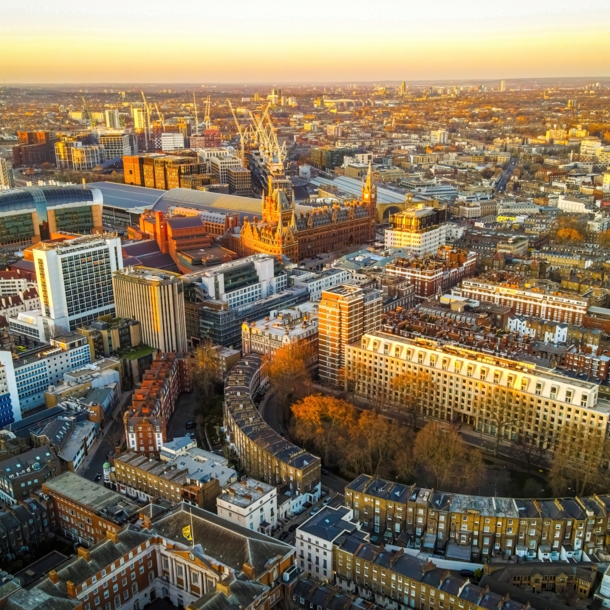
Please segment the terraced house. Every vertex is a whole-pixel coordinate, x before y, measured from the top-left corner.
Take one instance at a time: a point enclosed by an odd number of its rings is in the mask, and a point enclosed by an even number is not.
[[[440,569],[431,560],[423,560],[404,553],[404,550],[371,544],[363,532],[343,535],[333,546],[337,585],[345,591],[357,594],[365,600],[374,602],[387,607],[404,607],[434,610],[527,610],[529,606],[513,600],[507,595],[498,595],[487,588],[475,585],[466,577],[453,575],[449,570]]]
[[[610,495],[597,495],[583,498],[539,499],[515,499],[456,494],[400,484],[362,474],[345,488],[345,504],[353,510],[355,519],[364,524],[366,530],[383,535],[384,539],[414,546],[428,552],[442,552],[447,559],[482,561],[489,557],[516,556],[531,560],[582,560],[585,554],[592,558],[604,553],[610,543]]]
[[[321,462],[320,458],[291,443],[274,431],[261,417],[252,399],[261,384],[262,358],[257,354],[250,354],[235,365],[228,377],[225,385],[224,424],[228,442],[237,455],[243,469],[252,477],[272,485],[287,484],[292,492],[301,498],[303,504],[308,500],[318,501],[321,490]]]
[[[532,439],[550,452],[554,451],[558,435],[563,425],[573,424],[584,437],[606,437],[609,433],[610,403],[599,397],[597,384],[562,376],[542,367],[427,339],[409,339],[382,332],[371,332],[362,336],[361,340],[345,346],[348,378],[355,380],[355,393],[362,398],[399,406],[405,403],[407,394],[413,388],[397,387],[393,379],[404,373],[425,374],[428,388],[421,395],[421,415],[452,422],[463,422],[484,433],[496,436],[496,425],[489,413],[500,403],[505,411],[507,424],[503,425],[499,435],[514,441],[519,434]],[[584,443],[582,449],[584,458],[588,445]]]

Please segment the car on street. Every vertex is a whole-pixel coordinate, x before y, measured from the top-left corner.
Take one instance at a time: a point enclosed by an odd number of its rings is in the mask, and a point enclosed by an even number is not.
[[[95,477],[95,480],[96,482],[101,480],[102,476],[102,474],[98,472]]]
[[[196,428],[196,422],[192,421],[188,421],[185,426],[187,430]]]
[[[321,468],[321,473],[324,475],[329,475],[330,473],[327,469],[323,468]]]
[[[284,540],[289,536],[289,532],[288,531],[284,531],[280,534],[279,538],[280,540]]]
[[[323,503],[325,507],[326,506],[332,502],[332,498],[329,496],[328,496],[324,499]]]
[[[320,509],[320,507],[318,506],[314,506],[310,512],[310,515],[315,515]]]

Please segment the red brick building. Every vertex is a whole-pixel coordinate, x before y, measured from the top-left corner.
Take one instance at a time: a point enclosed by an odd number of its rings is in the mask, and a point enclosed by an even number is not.
[[[420,300],[425,300],[439,293],[444,293],[461,282],[465,278],[471,277],[475,274],[477,263],[476,253],[463,250],[455,250],[448,246],[440,246],[436,255],[431,257],[407,259],[399,259],[385,266],[386,273],[408,279],[411,285],[415,286],[415,296]]]
[[[132,405],[124,414],[124,422],[127,446],[134,451],[150,454],[158,452],[161,446],[166,441],[166,426],[169,419],[174,410],[179,395],[183,392],[191,391],[190,377],[187,359],[174,353],[163,354],[158,351],[150,369],[144,373],[140,387],[135,390],[132,399]]]

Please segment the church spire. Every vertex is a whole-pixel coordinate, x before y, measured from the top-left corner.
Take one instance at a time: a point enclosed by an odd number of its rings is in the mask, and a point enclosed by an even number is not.
[[[377,201],[377,187],[373,184],[372,177],[372,164],[370,161],[367,175],[365,183],[363,184],[362,193],[362,202],[366,205],[376,207]]]

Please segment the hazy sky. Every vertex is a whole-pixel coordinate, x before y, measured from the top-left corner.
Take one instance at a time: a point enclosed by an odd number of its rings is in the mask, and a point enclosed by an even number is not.
[[[542,77],[547,76],[610,76],[610,0],[401,0],[196,0],[1,0],[0,5],[0,82],[202,82],[243,82],[336,81]]]

